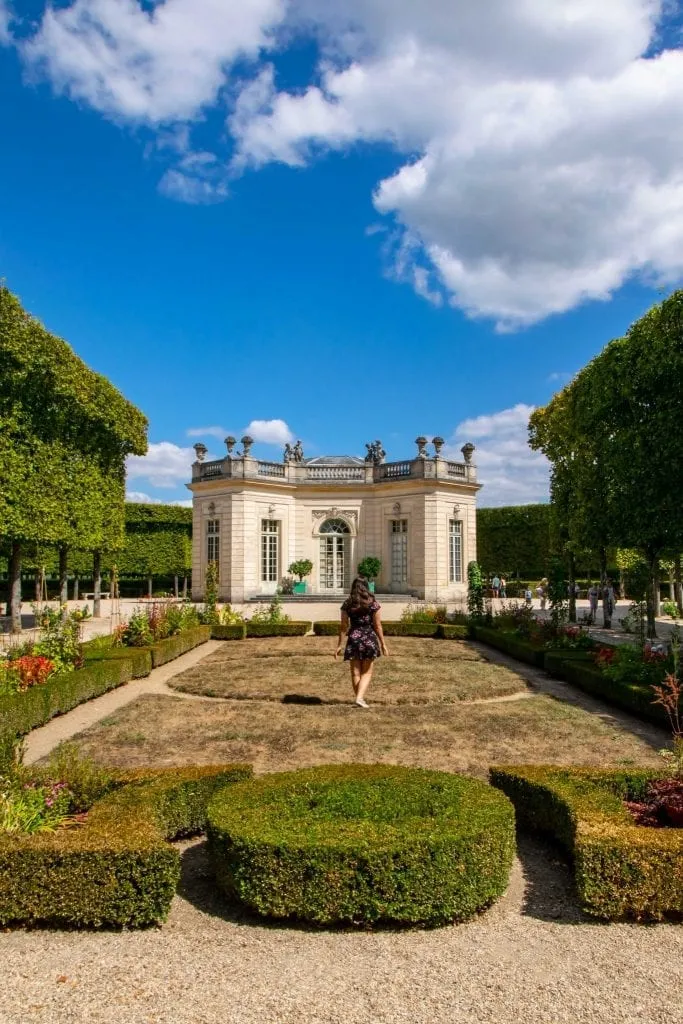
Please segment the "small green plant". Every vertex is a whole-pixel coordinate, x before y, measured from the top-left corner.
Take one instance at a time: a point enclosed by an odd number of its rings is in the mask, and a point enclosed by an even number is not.
[[[291,576],[284,576],[281,580],[278,589],[278,593],[285,595],[290,595],[294,593],[295,579]]]
[[[250,622],[258,624],[277,625],[290,622],[290,617],[283,612],[281,598],[276,594],[270,604],[265,608],[261,605],[251,616]]]
[[[313,563],[307,559],[300,559],[290,564],[288,571],[297,577],[300,583],[304,578],[310,575],[313,569]]]
[[[31,653],[49,659],[53,664],[56,672],[70,671],[82,665],[82,648],[80,630],[80,623],[71,616],[64,617],[62,610],[43,609],[40,615],[40,623],[43,629],[43,633],[40,640],[34,645]]]
[[[59,745],[51,755],[47,765],[30,769],[33,780],[45,786],[50,785],[56,778],[67,785],[70,795],[70,811],[74,813],[86,811],[93,803],[114,787],[115,781],[111,772],[80,752],[78,745],[69,741]],[[25,773],[28,769],[18,769]]]
[[[468,611],[470,616],[481,620],[484,616],[484,591],[483,578],[481,568],[476,561],[471,561],[468,565]]]
[[[220,625],[238,625],[244,622],[244,618],[242,614],[232,609],[231,604],[226,604],[222,609],[220,613]]]
[[[679,618],[678,607],[675,601],[667,600],[662,603],[662,610],[664,614],[675,620]]]
[[[68,822],[71,800],[71,794],[64,782],[54,782],[43,784],[32,782],[20,782],[15,779],[0,780],[0,832],[31,834],[39,832],[53,831]]]
[[[366,556],[357,565],[357,575],[371,581],[373,581],[379,577],[381,571],[382,563],[379,558],[372,556]]]
[[[145,610],[137,608],[131,614],[129,620],[118,628],[115,633],[115,646],[142,647],[150,646],[154,641],[149,618]]]
[[[207,625],[218,624],[220,620],[217,607],[218,597],[218,565],[216,561],[212,561],[207,564],[205,579],[205,607],[202,616],[202,623]]]

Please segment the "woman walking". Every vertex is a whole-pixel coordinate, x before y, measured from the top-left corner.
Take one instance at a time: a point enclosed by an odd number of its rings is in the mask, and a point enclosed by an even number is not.
[[[366,580],[360,577],[353,580],[349,598],[341,605],[341,621],[335,659],[342,653],[342,637],[347,634],[347,640],[344,652],[344,660],[350,663],[351,679],[356,705],[362,708],[369,708],[364,698],[370,684],[375,660],[382,654],[388,656],[381,623],[379,604],[369,590]]]

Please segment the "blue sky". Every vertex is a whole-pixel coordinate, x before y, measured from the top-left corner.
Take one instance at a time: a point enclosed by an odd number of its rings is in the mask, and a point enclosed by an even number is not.
[[[301,438],[307,454],[364,453],[364,442],[381,437],[390,458],[405,458],[418,434],[445,436],[454,453],[466,439],[477,444],[483,504],[538,500],[548,493],[544,461],[525,450],[527,414],[682,278],[683,188],[680,183],[683,64],[676,18],[650,0],[603,0],[598,10],[580,0],[492,0],[485,13],[460,0],[240,0],[167,0],[163,5],[123,0],[67,0],[46,14],[42,0],[0,0],[0,101],[4,115],[0,167],[0,274],[31,311],[146,412],[150,422],[150,455],[130,465],[129,491],[156,500],[185,501],[191,445],[200,436],[218,456],[223,432],[252,432],[264,457],[277,457],[286,437]]]

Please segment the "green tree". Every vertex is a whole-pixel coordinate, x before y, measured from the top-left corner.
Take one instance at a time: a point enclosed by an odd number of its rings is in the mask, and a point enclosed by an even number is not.
[[[105,378],[89,369],[64,341],[50,334],[36,319],[30,316],[7,288],[0,287],[0,539],[9,559],[10,583],[10,611],[14,628],[20,628],[22,550],[27,545],[55,544],[62,548],[62,568],[65,573],[66,550],[76,547],[96,553],[121,546],[123,539],[124,469],[126,455],[145,453],[147,421],[141,412],[128,402]]]

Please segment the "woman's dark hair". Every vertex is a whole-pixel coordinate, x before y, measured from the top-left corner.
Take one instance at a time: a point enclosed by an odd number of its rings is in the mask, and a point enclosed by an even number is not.
[[[348,605],[350,610],[366,609],[370,607],[374,599],[369,590],[368,583],[366,579],[362,577],[357,577],[352,582]]]

